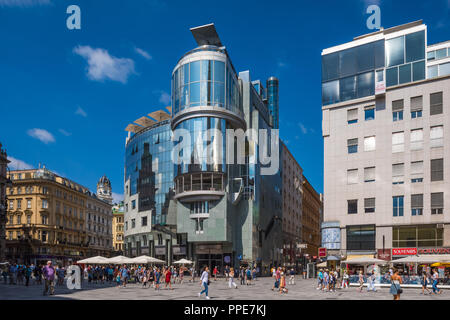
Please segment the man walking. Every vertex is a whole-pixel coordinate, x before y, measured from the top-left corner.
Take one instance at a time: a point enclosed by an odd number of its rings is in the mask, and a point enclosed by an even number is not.
[[[55,274],[55,270],[52,264],[52,261],[47,261],[47,265],[43,268],[43,276],[45,281],[45,285],[43,294],[44,296],[46,295],[48,291],[50,291],[50,295],[54,295],[54,284]]]
[[[367,290],[368,292],[372,290],[375,292],[376,292],[375,283],[376,277],[374,272],[373,270],[368,280],[368,288]]]

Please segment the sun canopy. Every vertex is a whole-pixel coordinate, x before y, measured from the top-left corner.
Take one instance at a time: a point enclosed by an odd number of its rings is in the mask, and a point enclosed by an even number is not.
[[[384,260],[373,258],[363,257],[361,258],[357,258],[349,260],[343,261],[342,262],[342,263],[349,264],[366,265],[377,264],[385,264],[389,262]]]
[[[409,256],[399,259],[390,261],[393,263],[426,263],[449,262],[450,260],[450,255],[417,255],[413,256]]]
[[[319,264],[317,264],[317,267],[322,268],[323,267],[327,267],[327,262],[323,262]]]
[[[174,264],[192,264],[193,262],[189,260],[185,259],[180,259],[182,260],[175,261]]]
[[[108,263],[115,264],[122,264],[133,263],[131,258],[130,258],[123,256],[118,256],[108,259]]]
[[[107,264],[109,263],[109,259],[101,256],[94,256],[96,257],[92,257],[85,259],[77,261],[77,263],[86,264]]]
[[[162,264],[166,262],[153,257],[143,255],[135,258],[130,259],[130,262],[128,263],[143,264]]]

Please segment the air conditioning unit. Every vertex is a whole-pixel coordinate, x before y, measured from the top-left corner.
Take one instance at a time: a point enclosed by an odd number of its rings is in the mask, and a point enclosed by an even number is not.
[[[443,229],[444,228],[444,224],[437,224],[437,229]]]

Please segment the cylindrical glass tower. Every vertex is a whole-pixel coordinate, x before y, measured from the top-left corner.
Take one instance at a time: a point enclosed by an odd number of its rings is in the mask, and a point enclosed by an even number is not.
[[[268,106],[269,111],[272,116],[273,120],[273,128],[275,129],[279,129],[279,82],[277,78],[275,77],[270,77],[267,81],[266,86],[267,88]]]

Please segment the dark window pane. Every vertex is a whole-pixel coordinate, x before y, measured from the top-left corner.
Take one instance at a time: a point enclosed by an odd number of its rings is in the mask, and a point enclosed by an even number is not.
[[[397,38],[391,39],[386,41],[386,66],[389,67],[404,64],[404,37],[402,36]]]
[[[419,62],[413,63],[413,81],[417,81],[425,79],[425,61],[421,61]]]
[[[419,32],[408,34],[405,36],[406,54],[406,62],[410,62],[425,59],[425,31],[419,31]]]
[[[357,200],[348,200],[348,214],[357,214]]]
[[[322,56],[322,80],[323,82],[339,78],[339,53],[337,52],[338,53],[334,53]]]
[[[340,101],[345,101],[353,99],[357,98],[356,97],[356,76],[352,76],[354,77],[343,78],[345,79],[340,79],[339,87],[340,91]]]
[[[390,69],[386,69],[386,87],[398,85],[398,68],[396,67]]]
[[[335,81],[328,82],[322,84],[322,104],[325,105],[333,104],[339,102],[339,81],[337,80]]]
[[[385,41],[383,40],[381,40],[374,43],[374,49],[375,63],[375,67],[376,69],[380,68],[385,67]]]
[[[352,48],[350,49],[344,50],[338,53],[340,54],[339,63],[340,68],[339,73],[340,77],[343,77],[356,74],[357,72],[357,61],[356,48]]]
[[[369,73],[362,74],[357,76],[357,97],[359,98],[374,95],[375,91],[374,72],[367,72]]]
[[[402,84],[411,82],[411,64],[407,64],[399,67],[399,84]]]
[[[374,43],[371,43],[357,47],[357,53],[358,69],[358,73],[361,72],[372,70],[374,70],[375,65],[374,50]]]

